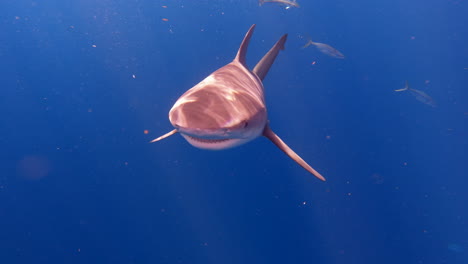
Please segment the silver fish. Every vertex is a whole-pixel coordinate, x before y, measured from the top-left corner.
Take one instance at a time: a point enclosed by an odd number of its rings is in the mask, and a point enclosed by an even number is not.
[[[291,0],[293,1],[287,0],[259,0],[259,5],[261,6],[265,3],[277,3],[281,4],[286,5],[286,9],[290,9],[288,8],[293,7],[299,8],[300,7],[296,0]]]
[[[313,42],[313,41],[309,39],[307,43],[302,47],[303,49],[309,47],[307,46],[313,45],[321,52],[329,56],[340,59],[344,59],[345,57],[341,52],[327,44],[317,42]]]
[[[422,91],[414,89],[409,87],[408,82],[409,81],[405,81],[405,87],[401,89],[394,90],[394,91],[399,92],[404,91],[408,91],[419,101],[432,107],[437,107],[437,105],[436,103],[429,95]]]
[[[175,129],[150,142],[155,142],[168,137],[178,132],[194,147],[212,150],[219,150],[234,147],[248,142],[262,135],[271,141],[287,155],[312,174],[321,180],[326,180],[323,176],[311,167],[272,131],[268,121],[264,95],[263,81],[280,50],[283,50],[288,35],[283,35],[250,72],[246,65],[246,53],[255,25],[253,25],[245,36],[234,60],[230,63],[212,73],[202,81],[184,93],[175,103],[169,113],[169,119]]]

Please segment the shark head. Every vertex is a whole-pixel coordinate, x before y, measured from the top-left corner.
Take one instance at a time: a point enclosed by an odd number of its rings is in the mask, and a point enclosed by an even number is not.
[[[169,113],[170,122],[179,133],[192,145],[199,148],[213,150],[219,150],[234,147],[248,142],[261,135],[267,121],[267,114],[262,91],[263,87],[261,82],[256,75],[251,74],[248,70],[237,63],[233,62],[219,69],[182,95],[176,102]]]

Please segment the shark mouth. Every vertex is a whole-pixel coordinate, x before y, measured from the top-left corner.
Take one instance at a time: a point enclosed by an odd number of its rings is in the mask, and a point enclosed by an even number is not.
[[[181,133],[181,134],[192,146],[203,149],[212,150],[220,150],[228,148],[231,148],[242,144],[245,140],[243,139],[231,138],[211,139],[195,137],[193,136]]]
[[[213,144],[225,142],[232,139],[213,139],[199,138],[188,135],[187,135],[190,139],[203,143]]]

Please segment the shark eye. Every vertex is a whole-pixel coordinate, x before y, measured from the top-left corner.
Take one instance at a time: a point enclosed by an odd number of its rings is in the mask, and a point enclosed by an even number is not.
[[[244,126],[242,127],[246,128],[248,126],[248,122],[246,120],[244,123]]]

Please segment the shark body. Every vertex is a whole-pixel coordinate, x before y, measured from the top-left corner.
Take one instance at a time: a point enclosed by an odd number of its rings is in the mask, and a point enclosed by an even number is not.
[[[169,119],[175,129],[150,142],[158,141],[179,132],[189,143],[195,147],[212,150],[219,150],[234,147],[248,142],[262,135],[266,137],[285,153],[300,165],[319,179],[325,181],[324,177],[310,166],[273,132],[269,125],[264,96],[263,81],[280,50],[283,50],[288,34],[283,35],[255,67],[251,72],[248,68],[245,59],[248,46],[256,25],[252,25],[242,42],[235,58],[232,62],[218,69],[192,88],[186,91],[176,102],[169,112]]]

